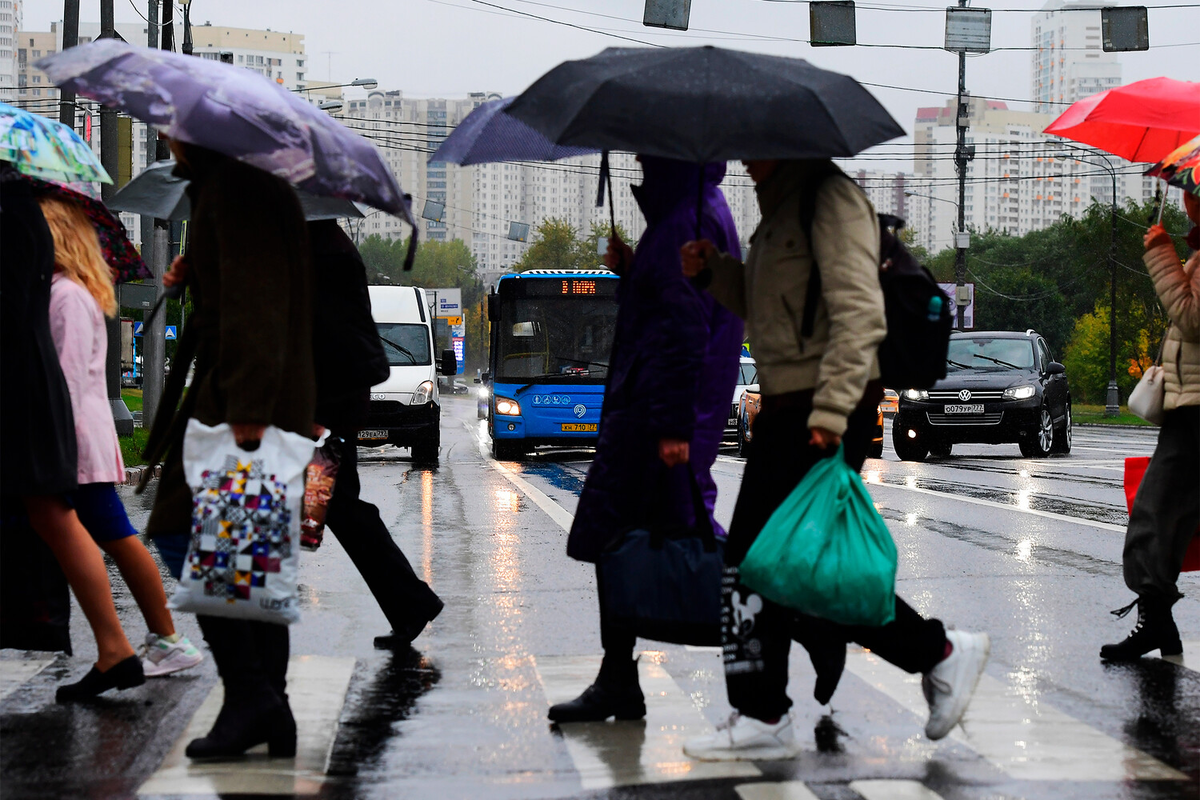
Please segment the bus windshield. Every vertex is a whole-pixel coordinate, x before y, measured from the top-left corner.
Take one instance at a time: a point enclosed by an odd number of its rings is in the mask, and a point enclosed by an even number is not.
[[[390,366],[428,365],[432,363],[428,329],[425,325],[408,323],[377,323],[377,327]]]
[[[492,324],[498,327],[493,355],[495,366],[494,380],[499,382],[582,383],[602,383],[606,380],[609,357],[614,337],[617,308],[615,297],[602,295],[582,296],[549,296],[503,297],[500,320]]]

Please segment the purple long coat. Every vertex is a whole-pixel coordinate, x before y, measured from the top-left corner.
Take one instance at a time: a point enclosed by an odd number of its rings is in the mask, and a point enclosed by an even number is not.
[[[685,469],[668,470],[657,455],[659,440],[666,438],[691,441],[691,467],[703,492],[710,520],[718,491],[709,472],[718,452],[736,383],[743,332],[743,322],[686,279],[681,272],[679,249],[694,238],[700,168],[695,164],[642,156],[643,184],[632,188],[648,225],[618,289],[619,308],[596,454],[583,489],[568,542],[568,556],[593,564],[607,545],[628,528],[656,521],[695,521]],[[724,252],[740,254],[736,229],[719,184],[725,174],[724,164],[711,164],[704,168],[702,235]]]

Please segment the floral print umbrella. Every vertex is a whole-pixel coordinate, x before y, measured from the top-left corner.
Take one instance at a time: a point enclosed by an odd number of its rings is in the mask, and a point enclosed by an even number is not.
[[[112,183],[112,179],[103,168],[92,150],[71,128],[56,121],[33,114],[4,103],[0,103],[0,160],[11,162],[18,171],[25,175],[52,181],[94,181]]]
[[[35,193],[51,194],[77,204],[82,208],[97,232],[103,256],[113,273],[114,283],[120,283],[152,278],[152,274],[135,247],[129,239],[125,228],[117,216],[95,197],[90,185],[85,183],[66,184],[33,178],[31,182],[35,187]]]
[[[1200,136],[1197,137],[1176,149],[1151,168],[1146,174],[1164,179],[1170,184],[1181,188],[1185,191],[1200,196]]]

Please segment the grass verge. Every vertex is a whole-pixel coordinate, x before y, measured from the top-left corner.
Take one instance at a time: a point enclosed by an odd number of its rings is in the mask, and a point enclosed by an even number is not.
[[[142,428],[135,428],[132,436],[118,436],[123,460],[126,467],[132,467],[144,465],[146,461],[143,455],[143,450],[149,435],[149,430]]]
[[[1073,422],[1084,424],[1108,424],[1149,427],[1153,427],[1150,423],[1129,412],[1127,406],[1120,406],[1120,414],[1115,417],[1108,417],[1105,413],[1105,405],[1073,404],[1072,409]]]
[[[126,406],[130,412],[139,411],[143,409],[143,391],[140,389],[125,388],[121,390],[121,394]]]

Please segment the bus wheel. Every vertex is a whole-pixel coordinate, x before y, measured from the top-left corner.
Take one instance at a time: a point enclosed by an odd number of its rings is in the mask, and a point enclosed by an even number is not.
[[[525,451],[523,442],[519,440],[503,440],[493,439],[492,453],[495,460],[518,460],[524,455]]]

